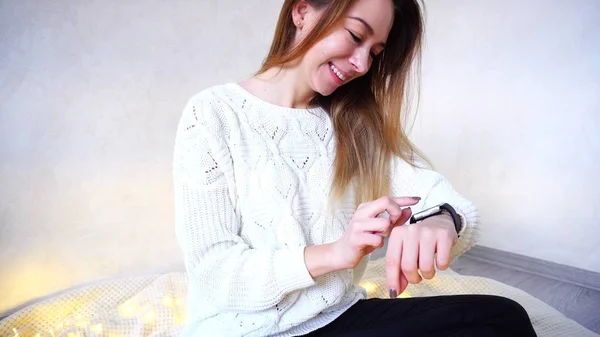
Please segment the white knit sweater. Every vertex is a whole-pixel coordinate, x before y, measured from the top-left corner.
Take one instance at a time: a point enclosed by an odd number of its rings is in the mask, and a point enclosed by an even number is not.
[[[189,278],[188,315],[184,336],[298,336],[315,330],[331,322],[367,294],[358,284],[364,272],[368,257],[355,269],[336,272],[312,279],[304,263],[305,246],[329,243],[340,238],[351,219],[355,208],[350,193],[332,217],[326,209],[334,155],[335,142],[331,121],[324,109],[294,109],[277,106],[261,100],[233,82],[207,88],[191,98],[185,108],[178,128],[174,156],[175,203],[177,236],[184,255]],[[396,158],[393,173],[393,194],[397,196],[419,196],[423,198],[414,211],[445,202],[452,204],[462,216],[467,226],[453,249],[453,258],[472,247],[477,240],[479,220],[474,206],[453,189],[446,179],[434,171],[415,168]]]

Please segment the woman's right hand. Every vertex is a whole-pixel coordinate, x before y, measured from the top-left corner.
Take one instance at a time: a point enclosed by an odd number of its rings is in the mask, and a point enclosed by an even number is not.
[[[409,219],[412,214],[410,207],[404,209],[403,207],[416,205],[419,201],[421,197],[383,197],[376,200],[360,204],[356,210],[346,231],[340,239],[333,243],[333,256],[339,269],[347,269],[356,267],[365,255],[372,253],[375,249],[383,247],[384,243],[384,238],[387,237],[395,226],[402,225]],[[383,212],[387,212],[390,216],[387,218],[379,217]]]

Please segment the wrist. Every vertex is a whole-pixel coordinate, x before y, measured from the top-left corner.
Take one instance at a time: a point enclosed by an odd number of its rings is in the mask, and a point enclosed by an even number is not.
[[[449,217],[452,223],[456,233],[459,237],[464,227],[463,219],[456,211],[452,206],[447,203],[443,203],[420,212],[415,214],[411,218],[410,223],[416,223],[425,219],[432,216],[439,217],[445,215]]]
[[[436,217],[442,219],[443,219],[443,223],[450,229],[458,235],[454,221],[453,217],[449,214],[446,211],[435,216]]]
[[[444,211],[445,212],[443,212],[435,216],[438,217],[444,218],[447,223],[453,228],[455,227],[454,224],[453,218],[452,217],[449,213]]]
[[[305,263],[311,277],[315,278],[325,274],[344,269],[339,261],[339,254],[336,254],[335,247],[335,243],[329,243],[320,245],[305,247]]]

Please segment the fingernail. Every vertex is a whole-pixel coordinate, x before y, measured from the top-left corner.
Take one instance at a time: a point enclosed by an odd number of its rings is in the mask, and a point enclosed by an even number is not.
[[[415,196],[411,197],[413,200],[421,200],[421,197]]]
[[[397,297],[397,291],[395,289],[390,289],[389,292],[390,299],[391,298],[393,299]]]

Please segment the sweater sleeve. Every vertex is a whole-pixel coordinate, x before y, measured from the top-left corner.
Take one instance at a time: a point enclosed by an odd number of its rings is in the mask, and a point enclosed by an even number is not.
[[[480,234],[480,219],[478,210],[472,202],[468,200],[453,187],[446,177],[439,173],[427,168],[415,168],[404,162],[399,159],[399,167],[395,169],[394,185],[398,187],[397,191],[410,191],[405,193],[410,193],[416,193],[416,195],[422,197],[421,203],[414,207],[415,211],[426,209],[442,203],[447,203],[451,205],[462,218],[463,226],[460,233],[460,236],[451,251],[451,257],[453,261],[460,255],[472,248],[478,241]]]
[[[178,127],[174,151],[173,172],[177,239],[182,250],[190,284],[201,298],[193,299],[207,302],[220,310],[247,312],[259,311],[277,305],[287,293],[313,285],[315,282],[308,272],[304,260],[304,246],[278,250],[252,249],[239,235],[242,224],[234,209],[235,199],[233,160],[226,142],[220,135],[227,132],[228,127],[215,103],[202,98],[190,100],[184,110]]]

